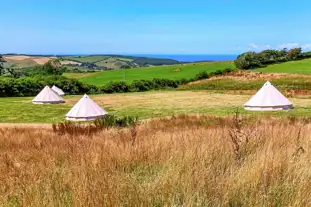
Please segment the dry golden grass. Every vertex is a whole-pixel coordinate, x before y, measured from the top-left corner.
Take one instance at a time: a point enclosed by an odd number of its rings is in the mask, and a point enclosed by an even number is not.
[[[251,120],[246,124],[236,119],[208,117],[181,116],[154,120],[142,124],[135,129],[113,129],[93,135],[84,136],[57,135],[50,129],[0,128],[0,206],[6,206],[309,206],[311,201],[311,154],[310,129],[306,123],[293,119],[277,119],[267,118],[259,120]]]

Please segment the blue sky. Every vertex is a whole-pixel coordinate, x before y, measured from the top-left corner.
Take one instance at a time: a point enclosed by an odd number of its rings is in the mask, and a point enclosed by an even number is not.
[[[179,0],[159,0],[155,1],[143,0],[116,0],[112,1],[78,0],[55,0],[51,1],[39,0],[10,0],[1,2],[1,8],[0,17],[2,26],[0,32],[0,53],[12,52],[17,53],[72,54],[109,53],[126,54],[237,54],[249,50],[260,50],[268,48],[294,47],[299,46],[306,50],[311,50],[311,0],[305,0],[296,1],[290,0],[262,0],[258,1],[240,0],[193,0],[189,1]]]

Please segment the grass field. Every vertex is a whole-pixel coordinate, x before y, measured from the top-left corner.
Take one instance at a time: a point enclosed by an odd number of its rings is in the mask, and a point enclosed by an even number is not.
[[[101,55],[95,56],[95,55],[93,56],[68,56],[64,57],[65,59],[81,62],[86,62],[93,63],[105,60],[109,58],[109,56],[105,56]]]
[[[84,83],[93,84],[99,86],[104,85],[112,81],[123,81],[125,76],[127,82],[131,82],[135,80],[149,80],[155,78],[161,78],[174,80],[178,80],[184,78],[194,78],[196,74],[204,71],[211,72],[227,68],[234,68],[233,62],[218,62],[216,63],[202,63],[179,65],[165,66],[142,68],[128,69],[124,70],[106,71],[99,73],[89,73],[89,76],[84,76],[78,79]],[[69,77],[73,77],[77,74],[69,74],[69,73],[64,75]]]
[[[0,181],[1,185],[0,198],[0,206],[144,206],[298,206],[310,206],[311,177],[310,168],[311,147],[310,140],[310,126],[296,120],[285,120],[262,118],[251,123],[240,121],[244,124],[240,127],[234,127],[237,122],[229,118],[183,116],[152,121],[129,129],[110,129],[91,135],[61,135],[49,129],[11,128],[0,128]]]
[[[299,74],[275,73],[265,73],[249,71],[237,70],[233,72],[224,76],[219,76],[213,77],[209,79],[192,82],[186,85],[181,86],[178,90],[217,90],[220,92],[236,91],[253,90],[258,90],[266,81],[270,81],[274,85],[280,90],[285,91],[285,93],[296,93],[309,92],[306,90],[311,90],[311,75]]]
[[[157,117],[169,116],[175,114],[209,114],[213,115],[226,116],[231,114],[235,111],[237,107],[241,107],[241,113],[246,114],[252,114],[256,115],[261,114],[277,116],[307,116],[311,115],[311,103],[309,99],[301,98],[290,98],[296,108],[290,111],[259,113],[247,112],[242,110],[242,106],[250,97],[249,93],[248,95],[225,94],[202,91],[198,92],[184,91],[173,91],[171,92],[154,92],[142,93],[116,94],[91,96],[95,101],[111,114],[122,116],[126,115],[137,116],[142,119],[147,119]],[[80,96],[70,96],[65,98],[67,103],[58,105],[35,105],[31,103],[32,98],[0,98],[0,123],[53,123],[65,120],[65,115],[70,109],[80,98]]]
[[[279,64],[270,65],[264,68],[258,69],[254,71],[263,72],[284,73],[288,73],[307,74],[311,74],[311,59],[306,59],[304,60],[296,61],[292,61]]]

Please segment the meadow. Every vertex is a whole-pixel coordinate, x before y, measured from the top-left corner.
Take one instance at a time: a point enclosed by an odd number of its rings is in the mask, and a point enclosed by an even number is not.
[[[294,103],[295,109],[290,111],[268,112],[262,113],[245,111],[242,106],[256,91],[246,91],[242,94],[232,94],[221,91],[164,91],[162,92],[158,91],[156,92],[117,94],[91,95],[91,98],[111,114],[118,116],[137,116],[142,120],[181,114],[206,114],[220,116],[226,116],[231,115],[238,107],[242,114],[256,115],[287,116],[293,116],[302,117],[311,115],[311,103],[309,100],[310,94],[298,94],[289,99]],[[48,105],[35,105],[31,103],[32,98],[28,97],[12,98],[0,98],[0,123],[55,123],[65,121],[65,115],[70,109],[82,96],[67,96],[65,98],[66,104]]]
[[[86,63],[86,62],[93,63],[99,62],[105,60],[109,58],[109,56],[99,55],[93,55],[91,56],[66,56],[64,57],[65,59],[79,62]]]
[[[293,61],[287,62],[279,64],[276,64],[270,65],[264,68],[256,69],[255,71],[261,72],[265,72],[272,73],[270,72],[277,73],[287,73],[306,74],[311,74],[311,59],[303,59],[305,60]]]
[[[176,65],[166,66],[162,66],[143,68],[138,68],[119,70],[107,71],[92,73],[83,74],[82,78],[80,74],[68,73],[64,74],[65,76],[74,78],[76,77],[82,82],[99,86],[102,86],[112,81],[125,81],[130,83],[136,80],[150,80],[156,78],[161,78],[165,79],[176,80],[194,78],[196,74],[206,71],[207,72],[213,72],[217,70],[222,70],[228,68],[234,68],[234,64],[231,62],[212,62],[208,63],[199,63]]]
[[[280,120],[271,118],[251,119],[241,117],[235,118],[223,118],[208,116],[176,116],[151,121],[126,129],[111,129],[88,135],[59,134],[50,128],[0,128],[0,184],[0,206],[154,206],[309,206],[311,186],[310,160],[311,154],[310,136],[311,132],[307,122],[296,119],[286,119]]]

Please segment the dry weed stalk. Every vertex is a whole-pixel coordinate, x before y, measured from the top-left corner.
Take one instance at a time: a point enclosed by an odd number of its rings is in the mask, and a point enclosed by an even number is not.
[[[257,130],[256,125],[252,125],[245,123],[248,121],[240,115],[239,110],[238,108],[237,108],[232,119],[232,124],[230,128],[228,129],[230,137],[230,139],[232,143],[232,147],[235,155],[238,162],[241,162],[242,158],[242,150],[246,148],[251,138],[254,137]]]

